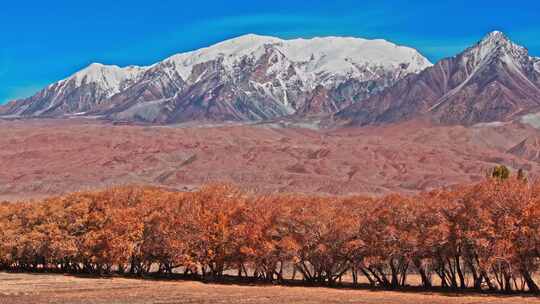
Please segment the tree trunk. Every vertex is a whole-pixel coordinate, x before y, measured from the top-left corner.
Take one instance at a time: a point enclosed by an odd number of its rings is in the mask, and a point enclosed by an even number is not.
[[[461,266],[460,256],[458,255],[456,255],[455,259],[456,269],[460,282],[460,288],[464,289],[467,287],[466,284],[464,275],[462,271]]]
[[[491,280],[486,272],[487,271],[482,271],[481,274],[481,278],[483,278],[487,285],[489,290],[492,291],[497,290],[491,281]]]
[[[415,258],[413,261],[413,262],[419,273],[421,277],[422,282],[422,286],[425,288],[430,288],[433,286],[432,285],[431,281],[426,272],[426,270],[422,263],[422,262],[419,258]]]
[[[361,267],[359,268],[362,273],[368,280],[371,286],[375,286],[376,285],[376,281],[372,278],[368,271],[363,266],[359,266]]]
[[[530,292],[537,293],[539,292],[539,288],[538,286],[533,279],[529,271],[523,270],[521,272],[527,286]]]

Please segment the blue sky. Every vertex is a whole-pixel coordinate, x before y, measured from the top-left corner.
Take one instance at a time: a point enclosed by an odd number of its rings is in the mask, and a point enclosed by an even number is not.
[[[179,52],[191,50],[247,33],[254,33],[289,38],[335,35],[385,39],[415,48],[433,61],[453,55],[480,39],[489,31],[502,30],[515,41],[529,48],[532,54],[540,57],[540,1],[525,0],[517,1],[423,1],[409,1],[295,0],[252,1],[236,0],[223,1],[203,0],[163,0],[145,1],[107,0],[75,1],[59,0],[37,1],[14,0],[0,4],[0,103],[11,99],[29,96],[46,85],[63,78],[93,62],[123,65],[147,65]]]

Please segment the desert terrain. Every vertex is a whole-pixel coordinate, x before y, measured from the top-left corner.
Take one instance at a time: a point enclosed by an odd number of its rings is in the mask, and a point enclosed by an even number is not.
[[[29,274],[14,274],[0,273],[0,303],[5,304],[53,303],[58,304],[86,304],[113,303],[122,304],[163,303],[292,303],[302,304],[329,303],[350,303],[367,304],[371,303],[400,304],[461,304],[486,303],[491,304],[514,303],[540,303],[540,298],[525,296],[514,296],[426,292],[421,293],[338,289],[318,288],[266,286],[220,285],[205,284],[197,282],[181,282],[137,280],[120,278],[104,279],[83,278],[59,275]]]
[[[411,122],[383,127],[356,128],[335,130],[315,130],[311,128],[287,127],[277,124],[201,126],[114,126],[109,123],[88,119],[37,119],[18,121],[0,121],[0,200],[15,200],[37,198],[83,190],[101,189],[114,185],[138,184],[156,185],[179,190],[193,189],[204,183],[228,181],[250,189],[273,192],[297,192],[335,194],[339,195],[356,194],[382,195],[391,192],[412,193],[442,186],[481,180],[487,170],[498,164],[504,164],[514,169],[524,168],[530,175],[535,175],[539,168],[537,164],[536,129],[520,124],[493,124],[462,127],[429,126],[418,122]]]

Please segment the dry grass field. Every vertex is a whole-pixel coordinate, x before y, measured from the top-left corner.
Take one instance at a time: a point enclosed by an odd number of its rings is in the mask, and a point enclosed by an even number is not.
[[[96,279],[57,275],[31,274],[12,274],[0,273],[0,304],[59,303],[80,304],[115,303],[120,304],[127,303],[131,304],[154,303],[159,304],[186,303],[299,303],[341,303],[428,304],[457,303],[461,304],[484,303],[540,303],[540,298],[521,296],[507,296],[468,294],[419,293],[337,289],[296,287],[259,286],[221,285],[204,284],[197,282],[181,282],[138,280],[120,278],[106,279]]]

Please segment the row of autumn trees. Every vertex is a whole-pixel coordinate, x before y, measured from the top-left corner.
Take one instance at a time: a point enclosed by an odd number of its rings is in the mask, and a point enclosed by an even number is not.
[[[349,279],[353,285],[361,281],[382,288],[397,288],[410,285],[413,275],[424,288],[442,287],[451,289],[470,288],[486,290],[539,292],[535,277],[539,266],[540,250],[540,183],[532,183],[516,178],[491,178],[478,184],[425,193],[412,197],[392,195],[376,199],[357,197],[344,198],[300,195],[260,195],[244,192],[228,185],[211,185],[192,193],[178,193],[155,188],[137,187],[114,188],[103,192],[79,193],[32,203],[0,204],[0,269],[15,271],[50,271],[98,274],[120,273],[146,275],[151,273],[183,275],[212,280],[228,278],[232,275],[245,279],[281,283],[294,279],[308,283],[333,285]]]

